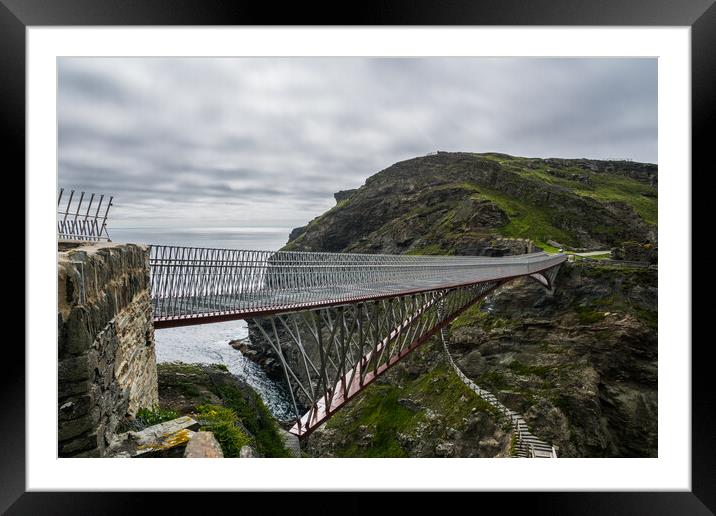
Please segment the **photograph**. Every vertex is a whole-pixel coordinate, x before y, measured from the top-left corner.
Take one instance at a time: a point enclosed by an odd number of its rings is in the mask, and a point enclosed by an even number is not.
[[[658,59],[654,57],[57,57],[57,297],[58,343],[57,453],[59,457],[126,458],[654,458],[658,457],[658,181]]]
[[[24,170],[24,346],[6,345],[0,397],[6,421],[0,455],[0,514],[125,514],[162,500],[164,512],[205,510],[209,496],[271,513],[310,505],[312,511],[364,512],[397,491],[421,506],[424,494],[459,494],[473,508],[496,503],[508,512],[619,516],[714,515],[716,500],[710,347],[697,330],[708,303],[696,303],[693,243],[705,218],[694,211],[701,172],[712,166],[716,16],[715,0],[641,0],[455,2],[367,2],[349,13],[312,4],[276,6],[236,1],[115,2],[0,0],[0,99],[8,173]]]

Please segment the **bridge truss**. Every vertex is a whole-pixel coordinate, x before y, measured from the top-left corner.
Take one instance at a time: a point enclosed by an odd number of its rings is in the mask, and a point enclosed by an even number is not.
[[[541,253],[498,258],[476,257],[413,256],[226,250],[152,245],[150,258],[151,284],[156,328],[241,319],[248,320],[252,338],[266,343],[281,363],[295,415],[295,423],[290,432],[304,438],[380,376],[471,306],[504,283],[519,277],[530,277],[550,290],[564,256]]]

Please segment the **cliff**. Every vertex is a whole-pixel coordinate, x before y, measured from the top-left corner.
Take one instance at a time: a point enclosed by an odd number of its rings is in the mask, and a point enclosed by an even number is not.
[[[503,288],[452,323],[448,335],[450,351],[462,370],[480,386],[491,391],[507,406],[523,414],[534,434],[559,446],[560,456],[575,457],[657,456],[657,272],[655,266],[619,264],[608,260],[565,263],[558,276],[554,296],[532,282],[520,281]],[[575,248],[598,249],[621,247],[632,241],[657,252],[657,166],[631,162],[523,158],[497,154],[441,153],[398,163],[370,177],[360,189],[336,196],[338,205],[294,232],[285,250],[426,254],[502,255],[526,252],[528,240],[549,251],[549,240]],[[306,451],[313,456],[504,456],[509,452],[510,429],[454,377],[446,366],[438,338],[433,339],[357,397],[309,438]],[[256,361],[275,364],[267,353],[253,351]]]
[[[610,248],[624,241],[648,242],[655,244],[657,240],[657,169],[655,165],[621,161],[538,159],[514,157],[501,154],[442,153],[399,162],[370,177],[363,186],[347,195],[339,192],[337,205],[302,228],[295,229],[285,250],[313,250],[403,254],[484,254],[485,249],[496,246],[498,237],[529,238],[545,249],[550,239],[575,248]]]

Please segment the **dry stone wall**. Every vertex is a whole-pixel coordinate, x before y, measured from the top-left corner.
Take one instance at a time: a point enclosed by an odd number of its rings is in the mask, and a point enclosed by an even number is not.
[[[102,456],[123,418],[135,415],[138,409],[156,404],[158,399],[155,347],[149,280],[149,252],[146,246],[131,244],[97,243],[80,245],[60,243],[58,257],[58,456]]]

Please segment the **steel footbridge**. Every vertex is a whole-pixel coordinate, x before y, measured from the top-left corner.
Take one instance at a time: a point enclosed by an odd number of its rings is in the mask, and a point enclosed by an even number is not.
[[[541,253],[502,257],[377,255],[363,254],[235,250],[166,246],[152,246],[150,256],[151,285],[155,329],[241,319],[249,321],[253,339],[259,338],[272,349],[282,366],[295,415],[295,423],[290,431],[300,437],[306,436],[379,377],[466,310],[503,284],[525,276],[552,290],[557,270],[567,256]]]

